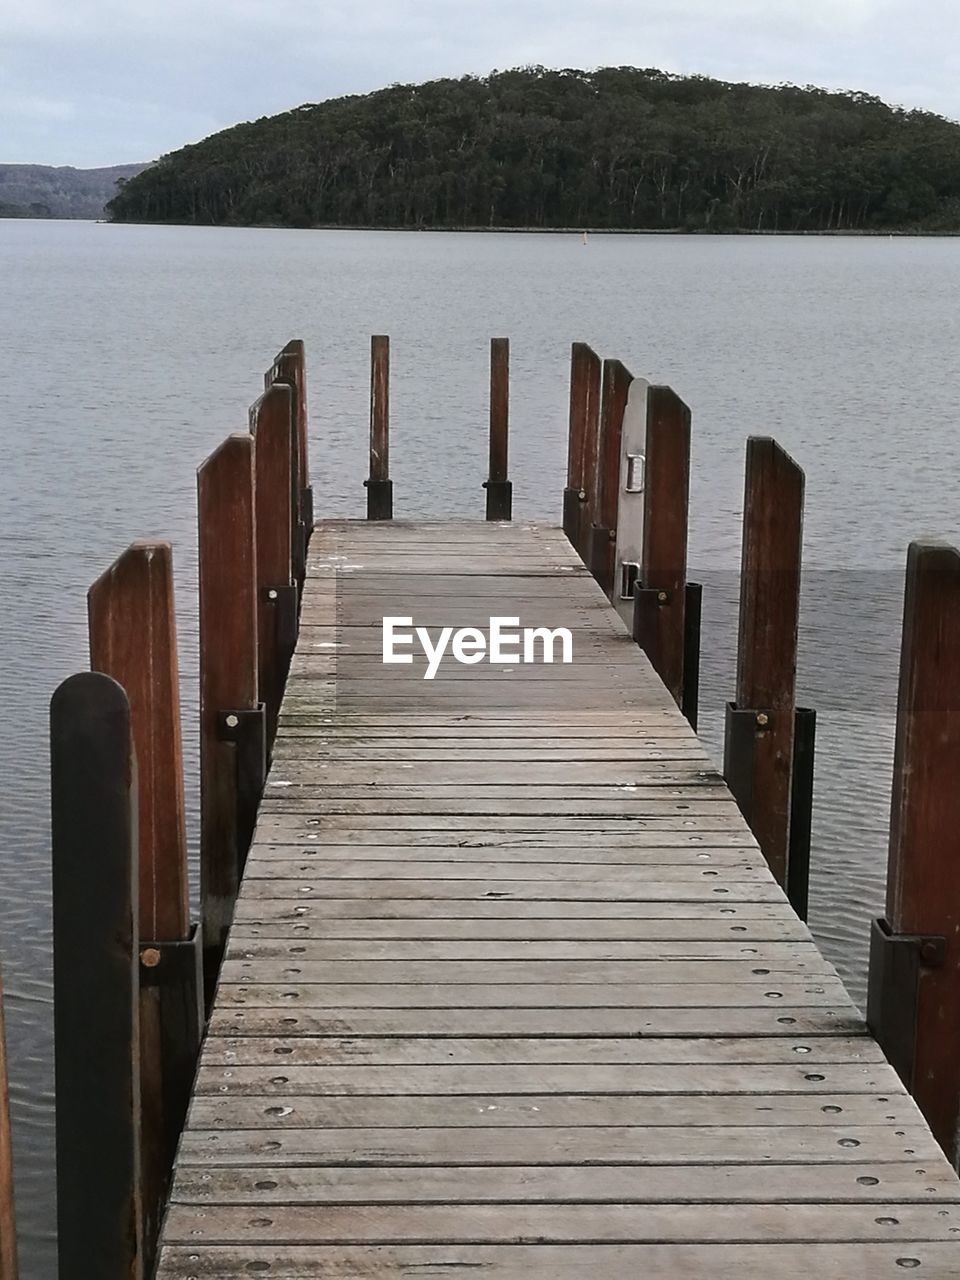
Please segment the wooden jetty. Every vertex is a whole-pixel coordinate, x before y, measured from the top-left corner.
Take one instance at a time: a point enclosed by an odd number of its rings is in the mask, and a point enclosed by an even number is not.
[[[137,543],[91,594],[91,635],[115,637],[93,669],[58,690],[53,716],[58,1028],[61,1280],[88,1280],[81,1251],[96,1246],[104,1280],[457,1276],[693,1280],[960,1278],[960,1183],[954,1170],[960,1085],[960,804],[954,783],[960,760],[960,557],[953,549],[914,543],[908,573],[887,916],[874,924],[869,1030],[804,924],[813,714],[794,705],[803,472],[770,440],[748,446],[739,662],[722,775],[695,734],[700,589],[685,577],[690,413],[671,389],[650,387],[578,344],[573,351],[570,450],[563,528],[509,519],[507,344],[493,344],[487,521],[394,520],[388,446],[389,343],[374,339],[368,520],[311,520],[302,347],[291,343],[273,367],[247,436],[234,436],[201,468],[202,941],[186,910],[178,736],[169,730],[176,665],[168,555]],[[432,676],[418,641],[398,642],[409,663],[385,663],[384,622],[459,631]],[[96,884],[100,856],[115,885],[98,919],[88,891],[80,913],[65,911],[74,881]],[[95,1035],[70,1011],[96,981]],[[488,649],[494,617],[531,638]],[[68,1067],[85,1035],[84,1106]],[[166,806],[133,807],[165,782]]]

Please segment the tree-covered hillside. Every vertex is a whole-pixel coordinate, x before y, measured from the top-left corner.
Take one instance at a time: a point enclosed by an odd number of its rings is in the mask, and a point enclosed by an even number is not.
[[[960,230],[960,126],[928,113],[895,109],[868,95],[792,87],[760,87],[630,68],[554,71],[532,68],[411,86],[394,86],[372,94],[337,99],[234,127],[169,155],[125,185],[108,208],[117,221],[401,227],[569,227],[787,231],[914,229]]]
[[[95,169],[18,164],[0,164],[0,216],[14,217],[69,218],[93,219],[103,216],[105,205],[117,192],[117,183],[142,171],[146,165],[134,164]]]

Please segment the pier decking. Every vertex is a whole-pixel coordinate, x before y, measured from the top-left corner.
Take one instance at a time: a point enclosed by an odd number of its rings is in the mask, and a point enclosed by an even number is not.
[[[559,530],[529,524],[321,522],[310,543],[299,640],[197,1079],[162,1239],[161,1280],[215,1277],[586,1277],[640,1280],[839,1280],[960,1277],[960,1184],[909,1096],[772,876],[721,776],[603,593]],[[417,649],[410,667],[381,664],[381,619],[411,615],[416,625],[487,628],[492,615],[573,631],[574,663],[463,666],[446,658],[433,682]]]

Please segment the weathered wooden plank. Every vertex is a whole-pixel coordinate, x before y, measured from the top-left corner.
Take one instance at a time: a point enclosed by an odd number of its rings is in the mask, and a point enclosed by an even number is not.
[[[322,1213],[308,1213],[300,1206],[271,1205],[268,1213],[223,1204],[207,1210],[173,1203],[168,1211],[165,1233],[167,1243],[236,1242],[321,1243],[459,1241],[470,1244],[531,1239],[541,1242],[658,1242],[713,1241],[746,1242],[820,1241],[911,1242],[917,1239],[956,1241],[953,1229],[960,1221],[960,1209],[952,1205],[875,1204],[865,1213],[859,1205],[798,1203],[742,1206],[710,1205],[486,1205],[325,1206]]]
[[[561,1204],[605,1203],[664,1204],[853,1203],[960,1204],[960,1189],[945,1161],[931,1169],[916,1168],[916,1160],[897,1164],[779,1166],[773,1179],[769,1165],[715,1166],[531,1166],[488,1168],[436,1168],[369,1167],[244,1169],[222,1168],[206,1171],[188,1166],[181,1170],[172,1197],[177,1203],[199,1205],[297,1205],[457,1203],[514,1203]]]
[[[608,1008],[639,1010],[647,1008],[719,1008],[768,1007],[775,1002],[800,1007],[844,1008],[848,1002],[840,981],[820,976],[807,982],[786,981],[778,974],[766,984],[761,982],[725,983],[652,983],[639,987],[633,983],[574,984],[566,985],[539,983],[493,986],[484,983],[458,984],[295,983],[221,982],[219,993],[220,1005],[294,1009],[300,1007],[400,1009],[550,1008],[592,1009],[601,1004]]]
[[[754,1161],[775,1164],[901,1162],[923,1152],[921,1168],[942,1161],[910,1100],[880,1102],[872,1097],[774,1095],[677,1099],[674,1095],[622,1099],[558,1096],[485,1096],[473,1098],[418,1098],[407,1106],[392,1098],[197,1098],[191,1129],[184,1138],[180,1162],[218,1165],[281,1166],[292,1162],[323,1166],[499,1166],[519,1164],[738,1164]]]
[[[489,1280],[524,1280],[538,1273],[556,1280],[582,1280],[585,1266],[608,1280],[676,1280],[681,1277],[709,1276],[711,1280],[769,1280],[774,1265],[778,1280],[851,1280],[862,1275],[873,1280],[902,1280],[905,1267],[942,1280],[958,1280],[960,1269],[955,1243],[867,1244],[805,1244],[778,1243],[774,1255],[768,1244],[608,1245],[578,1246],[519,1245],[312,1247],[265,1245],[207,1247],[198,1255],[195,1243],[166,1249],[159,1280],[185,1280],[189,1277],[230,1277],[266,1269],[278,1280],[354,1280],[358,1277],[377,1280],[383,1277],[456,1276],[468,1268],[481,1268]]]
[[[421,1096],[455,1096],[577,1094],[627,1096],[657,1093],[678,1097],[686,1095],[809,1093],[813,1094],[856,1093],[876,1094],[886,1089],[896,1090],[896,1077],[887,1063],[811,1064],[800,1062],[784,1064],[700,1064],[678,1063],[666,1065],[592,1063],[588,1080],[580,1064],[368,1065],[364,1067],[286,1063],[263,1066],[202,1064],[195,1085],[195,1094],[262,1097],[359,1096],[379,1095],[410,1099]]]
[[[761,1037],[782,1035],[787,1031],[810,1038],[862,1034],[865,1029],[857,1009],[843,1001],[835,1006],[800,1007],[779,1001],[768,1006],[722,1007],[707,1005],[679,1008],[671,1006],[640,1009],[600,1006],[585,1008],[486,1008],[446,1009],[353,1007],[311,1008],[289,999],[284,1005],[224,1004],[213,1012],[211,1034],[234,1036],[340,1036],[350,1034],[386,1037],[415,1035],[439,1037],[489,1036],[506,1037],[537,1035],[546,1038],[582,1035],[656,1037]]]
[[[869,1035],[804,1038],[780,1036],[694,1038],[608,1037],[526,1037],[500,1038],[473,1036],[458,1038],[341,1036],[330,1037],[259,1034],[256,1038],[214,1035],[207,1038],[204,1054],[205,1066],[298,1065],[366,1065],[547,1064],[786,1063],[883,1063],[883,1056]]]

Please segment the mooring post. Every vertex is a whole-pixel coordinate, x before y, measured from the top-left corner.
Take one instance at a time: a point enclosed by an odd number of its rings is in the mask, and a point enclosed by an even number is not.
[[[584,560],[591,517],[587,507],[596,485],[596,465],[601,387],[601,362],[595,352],[585,343],[572,343],[568,440],[567,481],[563,502],[563,529],[568,539]]]
[[[198,473],[199,547],[201,841],[200,848],[201,909],[204,958],[204,983],[208,1006],[212,996],[246,856],[252,836],[266,772],[265,715],[258,698],[257,607],[254,477],[254,443],[251,435],[232,434],[201,466]]]
[[[603,367],[599,432],[596,471],[596,501],[592,513],[588,566],[601,587],[610,597],[614,591],[617,513],[621,472],[621,438],[623,423],[632,376],[620,360],[604,360]]]
[[[140,1183],[140,1067],[138,1014],[137,839],[136,771],[129,705],[124,689],[103,673],[85,673],[68,678],[55,692],[50,707],[56,1120],[59,1280],[90,1280],[91,1274],[142,1280],[144,1259]]]
[[[265,708],[267,755],[272,750],[286,678],[298,635],[298,593],[292,570],[296,526],[294,500],[296,438],[292,429],[290,387],[276,384],[250,408],[250,429],[255,441],[255,506],[258,619],[258,691]]]
[[[567,488],[564,495],[564,529],[584,563],[589,564],[592,525],[597,501],[598,458],[602,391],[602,362],[588,345],[575,342],[572,347]]]
[[[483,486],[486,491],[486,521],[509,521],[512,517],[512,485],[508,478],[509,386],[510,345],[508,338],[495,338],[491,340],[490,361],[490,405],[489,474]]]
[[[390,520],[393,513],[393,497],[392,482],[389,477],[389,393],[390,371],[390,338],[384,335],[374,335],[371,340],[370,435],[369,477],[364,483],[367,490],[367,520]]]
[[[0,1280],[17,1280],[17,1248],[15,1223],[12,1150],[9,1108],[8,1075],[7,1069],[2,974],[0,974]]]
[[[688,582],[686,586],[683,670],[683,694],[681,702],[681,711],[694,731],[698,728],[701,645],[702,602],[703,590],[702,583]]]
[[[292,544],[293,576],[301,591],[305,579],[307,550],[314,523],[313,492],[309,476],[309,448],[305,353],[304,343],[298,339],[288,343],[276,357],[264,380],[266,391],[276,385],[289,385],[291,392],[290,412],[295,445],[292,469],[293,508],[292,519],[295,533]]]
[[[809,708],[797,707],[795,713],[789,832],[788,868],[786,892],[795,912],[805,922],[808,917],[810,856],[811,848],[817,712]]]
[[[787,886],[795,708],[795,693],[803,516],[804,476],[802,470],[773,439],[751,436],[747,446],[737,670],[735,701],[727,705],[724,760],[724,776],[778,883]]]
[[[686,631],[688,519],[691,419],[690,410],[669,386],[652,385],[647,388],[644,483],[643,532],[639,578],[634,594],[633,635],[679,706],[684,702],[685,660],[690,639]]]
[[[937,542],[913,542],[908,552],[895,750],[885,917],[874,921],[871,937],[868,1007],[868,1024],[915,1100],[941,1146],[956,1167],[960,1159],[960,783],[960,551]]]
[[[138,917],[142,1196],[145,1268],[149,1272],[177,1145],[186,1115],[203,1029],[199,938],[190,921],[172,550],[167,542],[135,542],[95,583],[87,594],[91,669],[113,677],[128,695],[137,769],[139,874]]]

